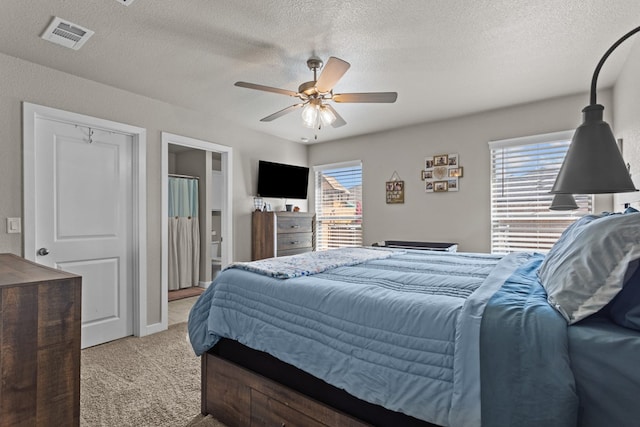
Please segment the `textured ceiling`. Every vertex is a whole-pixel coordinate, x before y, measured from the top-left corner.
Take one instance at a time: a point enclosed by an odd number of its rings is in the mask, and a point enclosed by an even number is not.
[[[128,8],[115,0],[3,0],[0,21],[0,52],[159,100],[224,118],[228,123],[295,141],[308,138],[313,142],[314,132],[304,127],[297,111],[268,123],[258,120],[298,101],[287,96],[235,87],[233,83],[239,80],[296,91],[299,84],[313,78],[305,63],[312,54],[326,60],[333,55],[351,63],[351,67],[335,88],[335,92],[397,91],[399,100],[394,104],[333,104],[348,124],[338,129],[326,128],[317,132],[318,142],[331,140],[553,97],[587,91],[595,65],[613,41],[640,24],[640,2],[636,0],[390,0],[386,1],[356,0],[297,1],[269,0],[227,1],[209,0],[135,0]],[[46,42],[39,37],[55,15],[96,32],[78,52]],[[612,85],[634,39],[619,48],[604,67],[598,87]]]

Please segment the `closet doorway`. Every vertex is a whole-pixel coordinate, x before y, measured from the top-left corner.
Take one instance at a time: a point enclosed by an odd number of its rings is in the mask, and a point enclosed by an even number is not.
[[[231,175],[232,149],[218,144],[162,132],[162,292],[161,323],[166,327],[168,320],[167,312],[169,297],[196,295],[210,284],[218,271],[230,262],[232,251]]]

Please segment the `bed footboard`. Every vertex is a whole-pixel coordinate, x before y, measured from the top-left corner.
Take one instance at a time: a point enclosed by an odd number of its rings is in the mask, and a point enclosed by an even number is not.
[[[230,427],[256,425],[269,425],[340,426],[351,427],[373,425],[379,426],[428,427],[438,427],[433,424],[361,400],[299,369],[285,363],[266,353],[254,350],[232,340],[222,339],[217,345],[202,356],[201,413],[212,415]]]

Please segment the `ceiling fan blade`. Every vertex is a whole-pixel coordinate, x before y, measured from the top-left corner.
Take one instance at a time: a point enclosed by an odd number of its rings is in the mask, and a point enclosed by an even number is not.
[[[397,98],[397,92],[376,92],[374,93],[349,93],[337,94],[333,95],[332,100],[339,103],[394,103]]]
[[[328,109],[333,113],[336,118],[332,124],[331,123],[332,127],[337,128],[346,125],[346,122],[337,112],[331,105],[324,103],[324,107]]]
[[[273,121],[274,120],[293,111],[294,110],[303,106],[305,104],[303,103],[298,103],[300,104],[295,104],[285,108],[279,111],[261,119],[260,121],[265,122]]]
[[[297,97],[298,95],[297,93],[289,90],[277,88],[256,84],[246,82],[238,81],[233,85],[240,87],[270,92],[287,95],[293,97]]]
[[[341,59],[334,57],[330,57],[323,69],[316,83],[317,90],[321,93],[327,93],[331,91],[335,85],[337,83],[350,67],[349,63]]]

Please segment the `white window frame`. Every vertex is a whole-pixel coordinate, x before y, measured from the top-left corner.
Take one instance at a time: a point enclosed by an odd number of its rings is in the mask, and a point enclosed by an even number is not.
[[[335,213],[324,212],[322,202],[323,195],[322,186],[322,181],[319,179],[322,174],[327,171],[346,168],[360,168],[361,172],[361,191],[362,189],[362,161],[357,160],[352,161],[314,166],[315,209],[316,217],[316,250],[323,250],[340,247],[351,247],[362,246],[363,238],[363,234],[362,225],[363,221],[362,208],[362,190],[359,195],[355,195],[355,201],[360,203],[360,213],[357,208],[352,213],[348,210]],[[334,233],[333,237],[327,236],[327,230],[334,227],[342,228],[340,234]]]
[[[563,230],[577,219],[593,212],[594,200],[593,195],[573,195],[580,209],[572,211],[552,211],[548,209],[555,195],[549,193],[562,163],[565,154],[558,155],[557,148],[563,147],[566,153],[574,131],[564,131],[489,142],[490,152],[490,167],[491,253],[505,253],[523,251],[547,252],[559,237]],[[540,165],[528,171],[521,169],[529,165]],[[535,178],[536,182],[526,181],[525,176]],[[525,163],[526,158],[533,159],[530,163]],[[539,147],[540,154],[537,158],[535,154]],[[556,148],[550,149],[554,143]],[[506,166],[512,166],[508,171]],[[544,161],[546,170],[542,166]]]

